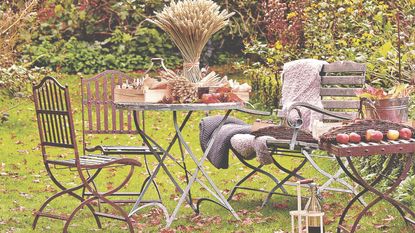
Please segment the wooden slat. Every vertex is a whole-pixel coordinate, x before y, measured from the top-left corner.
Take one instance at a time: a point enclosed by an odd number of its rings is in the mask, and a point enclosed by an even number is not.
[[[322,72],[328,73],[331,72],[365,72],[366,70],[366,65],[364,64],[347,61],[340,61],[338,62],[331,63],[329,64],[323,65],[322,70]]]
[[[334,112],[337,113],[339,115],[341,115],[349,117],[351,119],[353,119],[357,118],[358,114],[357,112]],[[337,118],[325,115],[323,115],[323,120],[326,121],[342,121],[344,120],[340,120]]]
[[[365,78],[362,76],[322,76],[321,84],[324,85],[363,85],[365,81]]]
[[[360,105],[360,101],[356,100],[323,100],[323,105],[325,109],[358,109]]]
[[[320,91],[320,95],[323,96],[356,96],[356,91],[361,90],[361,88],[321,88]]]

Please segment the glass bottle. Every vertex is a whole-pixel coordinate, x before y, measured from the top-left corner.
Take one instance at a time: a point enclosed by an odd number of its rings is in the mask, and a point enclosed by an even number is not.
[[[317,187],[315,183],[311,183],[313,184],[310,184],[310,189],[311,197],[306,206],[306,209],[308,213],[313,214],[319,213],[323,212],[321,206],[317,197]],[[320,218],[322,217],[316,216],[311,216],[313,217],[309,217],[308,232],[309,233],[320,233],[324,233],[324,229],[323,227],[323,232],[321,230],[321,223]]]

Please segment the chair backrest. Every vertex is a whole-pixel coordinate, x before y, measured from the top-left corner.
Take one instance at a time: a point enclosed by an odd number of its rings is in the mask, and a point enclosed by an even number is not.
[[[33,95],[35,106],[40,139],[41,140],[42,152],[45,158],[45,146],[50,146],[66,148],[72,148],[77,152],[77,147],[75,135],[68,86],[63,86],[55,79],[51,77],[44,77],[38,85],[33,85]]]
[[[356,95],[356,91],[357,91],[363,88],[365,81],[366,69],[366,65],[364,64],[348,61],[341,61],[323,65],[321,72],[320,71],[321,81],[320,96],[321,96],[324,109],[336,112],[341,112],[341,114],[352,118],[356,118],[360,109],[360,102]],[[324,116],[324,121],[338,121],[338,119],[328,116]],[[282,111],[278,111],[278,117],[286,117]]]
[[[358,113],[360,109],[360,101],[356,96],[356,92],[362,89],[365,83],[366,65],[349,61],[341,61],[323,65],[321,73],[321,85],[320,94],[324,108],[331,111],[338,112],[342,112],[342,115],[346,115],[352,118],[352,119],[358,117]],[[325,117],[324,120],[332,120],[333,118],[329,117]]]
[[[121,85],[127,81],[131,83],[135,82],[133,78],[122,72],[113,70],[107,70],[91,78],[81,80],[82,106],[83,143],[84,151],[86,146],[85,136],[93,134],[136,134],[137,132],[133,120],[133,111],[117,109],[114,104],[114,90],[117,85]],[[138,123],[140,120],[140,115],[142,115],[143,127],[144,129],[144,117],[142,113],[137,112]]]

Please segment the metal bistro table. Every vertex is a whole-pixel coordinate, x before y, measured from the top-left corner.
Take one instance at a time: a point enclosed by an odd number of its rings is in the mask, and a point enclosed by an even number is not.
[[[415,139],[412,138],[408,140],[388,141],[382,141],[378,143],[371,142],[367,143],[363,142],[357,144],[353,143],[345,144],[323,144],[322,148],[330,153],[335,155],[338,162],[346,174],[348,176],[356,183],[364,189],[352,199],[350,201],[344,210],[340,218],[337,230],[338,233],[343,231],[348,232],[356,232],[360,221],[370,209],[381,201],[385,200],[396,208],[406,223],[409,224],[415,225],[415,213],[409,208],[391,197],[391,195],[401,183],[408,175],[410,170],[413,165],[415,149]],[[379,172],[375,178],[369,183],[362,177],[354,165],[351,158],[359,156],[376,156],[385,155],[391,156],[383,170]],[[373,194],[377,197],[360,211],[354,221],[350,230],[349,230],[343,225],[348,212],[360,197],[368,192]],[[402,170],[397,178],[393,179],[387,176],[390,175],[391,167],[393,164],[393,158],[399,154],[402,155],[405,162]],[[375,187],[383,179],[387,179],[393,182],[388,188],[388,189],[382,192]],[[341,158],[345,157],[348,163],[348,168],[344,163]]]
[[[231,212],[236,219],[240,220],[237,214],[203,168],[203,165],[219,131],[232,111],[233,110],[241,110],[245,107],[243,103],[226,103],[204,104],[169,104],[147,103],[138,103],[116,103],[116,108],[130,110],[134,112],[134,122],[138,132],[144,142],[149,148],[159,162],[143,189],[134,206],[128,215],[131,216],[139,210],[148,205],[140,206],[144,195],[152,182],[156,177],[161,167],[164,170],[177,189],[182,194],[173,212],[169,217],[167,221],[167,228],[171,225],[175,218],[182,204],[187,201],[194,211],[197,213],[199,212],[198,207],[194,207],[190,193],[191,187],[195,181],[205,188],[216,200],[207,199],[221,206]],[[206,151],[200,159],[196,157],[191,149],[184,139],[182,131],[194,111],[208,111],[211,110],[227,110],[223,118],[208,144]],[[168,111],[172,113],[172,118],[175,131],[175,135],[165,150],[153,139],[141,129],[136,116],[136,111]],[[167,157],[173,159],[178,165],[184,169],[186,175],[187,185],[183,191],[165,165],[164,162]],[[183,146],[197,166],[193,174],[188,171],[184,162],[184,153]],[[170,149],[178,141],[183,163],[181,165],[170,153]],[[187,114],[179,126],[177,115],[177,111],[187,111]],[[208,183],[213,188],[211,189],[203,182],[198,179],[199,171],[205,177]],[[162,157],[156,152],[155,146],[163,152]],[[189,179],[189,174],[192,177]]]

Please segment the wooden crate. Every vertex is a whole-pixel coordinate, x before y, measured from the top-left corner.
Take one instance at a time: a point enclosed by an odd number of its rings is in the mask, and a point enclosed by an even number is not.
[[[124,89],[117,87],[114,90],[114,102],[117,103],[123,103],[140,102],[144,102],[144,94],[142,90],[134,89]]]

